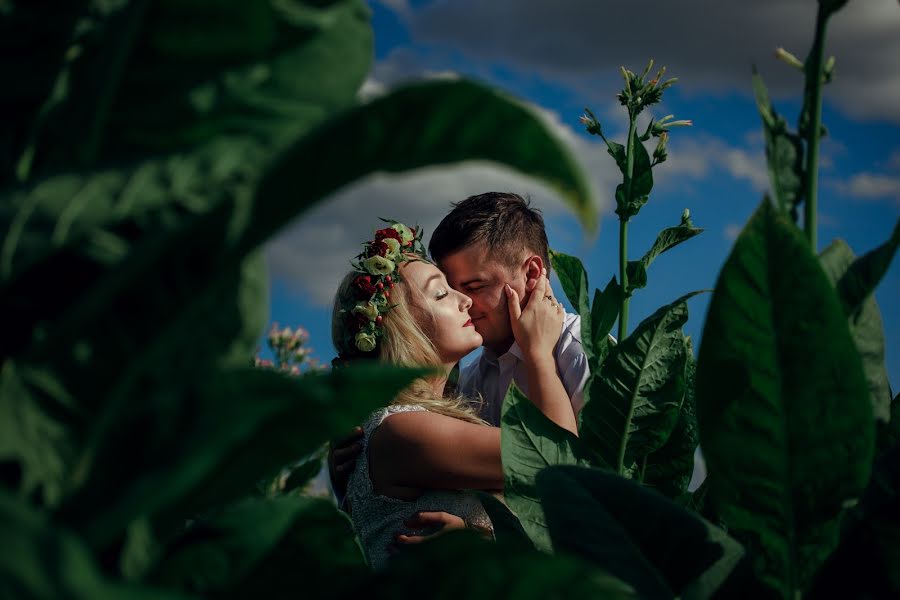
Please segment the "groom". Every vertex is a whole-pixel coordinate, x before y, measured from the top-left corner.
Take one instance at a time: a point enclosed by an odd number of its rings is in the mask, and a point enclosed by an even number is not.
[[[528,201],[513,193],[490,192],[470,197],[458,203],[433,232],[429,246],[430,255],[445,274],[451,287],[473,299],[469,312],[476,330],[483,338],[483,351],[479,359],[461,370],[458,391],[471,397],[481,396],[484,400],[479,415],[492,425],[500,426],[500,413],[507,390],[512,380],[528,396],[528,387],[522,354],[514,339],[504,287],[508,283],[518,294],[524,308],[543,269],[550,271],[548,243],[542,216]],[[567,313],[554,354],[558,372],[577,415],[583,405],[583,390],[589,375],[587,360],[581,344],[580,316]],[[329,461],[333,488],[340,499],[361,448],[362,430],[358,429],[350,437],[336,444]]]

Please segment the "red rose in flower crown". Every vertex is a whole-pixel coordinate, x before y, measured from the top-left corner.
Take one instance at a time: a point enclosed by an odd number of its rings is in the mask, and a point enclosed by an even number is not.
[[[354,286],[357,288],[358,292],[357,296],[361,299],[367,299],[377,292],[376,285],[372,283],[370,275],[359,275],[354,281]]]
[[[367,257],[375,256],[379,256],[384,257],[389,253],[389,248],[388,244],[381,240],[377,240],[368,244],[367,251],[366,253]]]
[[[380,241],[386,238],[390,239],[394,239],[399,242],[403,242],[402,241],[400,234],[397,230],[389,227],[375,231],[375,240]]]

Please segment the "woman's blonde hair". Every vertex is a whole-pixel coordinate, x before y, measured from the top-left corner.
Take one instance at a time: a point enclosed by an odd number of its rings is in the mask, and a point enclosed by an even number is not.
[[[343,309],[356,301],[356,291],[352,282],[361,274],[357,271],[351,271],[342,280],[334,299],[332,318],[332,340],[340,358],[351,361],[369,358],[401,366],[414,367],[439,367],[442,361],[428,334],[433,331],[434,321],[431,312],[426,306],[421,290],[402,279],[393,286],[391,299],[392,308],[383,315],[382,328],[383,333],[375,350],[369,355],[363,355],[355,348],[352,335],[348,335],[348,329],[354,327],[354,318]],[[436,375],[416,379],[396,396],[391,404],[418,405],[432,412],[479,424],[486,424],[477,414],[469,398],[455,393],[442,397],[436,396],[432,382],[442,376]],[[410,261],[423,261],[421,257],[409,255],[407,262],[398,264],[401,269]]]

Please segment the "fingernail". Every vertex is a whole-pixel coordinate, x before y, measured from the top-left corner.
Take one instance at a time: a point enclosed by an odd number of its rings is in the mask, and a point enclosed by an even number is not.
[[[547,274],[547,270],[546,268],[542,268],[542,273],[545,277]]]

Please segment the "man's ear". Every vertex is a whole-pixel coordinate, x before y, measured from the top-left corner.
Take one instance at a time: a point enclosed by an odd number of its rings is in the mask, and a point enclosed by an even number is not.
[[[542,258],[536,255],[532,255],[526,259],[525,266],[526,288],[526,293],[530,293],[534,288],[538,280],[541,276],[545,265]]]

